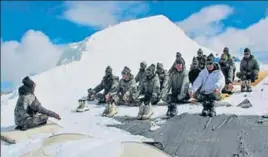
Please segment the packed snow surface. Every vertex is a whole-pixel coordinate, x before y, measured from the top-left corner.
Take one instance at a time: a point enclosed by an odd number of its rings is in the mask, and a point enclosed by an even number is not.
[[[50,119],[65,127],[59,133],[67,132],[88,134],[97,138],[73,142],[54,147],[51,151],[55,152],[55,156],[87,156],[90,154],[95,157],[100,156],[114,156],[118,153],[119,141],[137,141],[152,140],[139,136],[134,136],[127,132],[114,128],[107,127],[108,124],[118,124],[119,122],[111,118],[102,117],[101,114],[104,110],[104,106],[90,105],[91,110],[83,113],[77,113],[73,111],[78,107],[77,100],[81,97],[86,95],[88,88],[96,86],[101,80],[104,75],[105,68],[109,65],[113,68],[113,73],[119,77],[124,66],[128,66],[135,76],[138,71],[140,62],[145,61],[149,64],[160,62],[164,63],[164,68],[169,69],[175,59],[176,52],[181,52],[186,61],[188,68],[191,62],[192,57],[196,55],[197,50],[201,47],[206,54],[213,52],[208,49],[199,45],[194,41],[187,37],[182,30],[164,16],[155,16],[153,17],[125,22],[96,33],[75,46],[84,46],[80,48],[72,47],[82,52],[74,55],[81,55],[81,59],[57,67],[37,75],[31,78],[37,83],[35,94],[43,106],[60,114],[62,120],[58,121],[54,119]],[[252,102],[253,107],[249,109],[244,109],[236,107],[241,101],[245,99],[244,94],[235,94],[226,100],[235,106],[231,107],[221,107],[217,108],[217,114],[260,115],[268,113],[268,87],[267,89],[268,80],[266,79],[259,84],[247,97]],[[37,147],[41,144],[42,140],[50,135],[41,135],[32,139],[18,143],[14,145],[7,145],[1,142],[1,156],[10,156],[14,157],[19,156]],[[1,96],[1,131],[9,127],[14,125],[14,109],[18,96],[17,91],[7,95]],[[124,107],[120,106],[118,109],[118,116],[136,116],[138,112],[138,107]],[[184,112],[193,113],[198,113],[202,110],[200,106],[188,105],[178,106],[179,114]],[[157,106],[153,108],[154,112],[153,117],[164,116],[166,111],[166,106]]]

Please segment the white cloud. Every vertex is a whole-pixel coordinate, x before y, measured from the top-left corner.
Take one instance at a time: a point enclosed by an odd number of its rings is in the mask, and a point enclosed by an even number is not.
[[[177,23],[185,32],[191,36],[198,36],[203,35],[210,36],[214,35],[218,33],[222,30],[223,25],[219,22],[222,20],[226,19],[229,15],[233,13],[233,9],[230,7],[226,5],[214,5],[207,7],[203,8],[198,12],[193,14],[186,19]]]
[[[265,34],[268,34],[268,16],[261,19],[257,22],[244,29],[242,29],[231,27],[227,27],[223,30],[224,26],[222,20],[227,18],[235,11],[228,6],[220,5],[215,5],[217,6],[212,6],[204,8],[199,12],[195,13],[184,20],[178,23],[179,26],[187,32],[185,33],[192,35],[191,37],[199,43],[215,51],[222,52],[222,50],[225,46],[229,47],[233,54],[238,54],[242,52],[245,47],[249,47],[253,52],[267,52],[268,48],[267,42],[268,40],[268,36]],[[213,32],[211,33],[205,33],[207,32]]]
[[[123,20],[135,19],[137,15],[141,15],[145,14],[148,10],[148,5],[144,2],[135,2],[111,1],[83,1],[81,2],[66,2],[66,10],[63,14],[64,18],[65,18],[71,21],[82,25],[96,27],[100,28],[104,28],[110,25],[114,25]]]
[[[1,81],[11,81],[18,84],[25,75],[29,75],[33,73],[38,73],[49,69],[55,66],[58,60],[61,53],[60,49],[56,46],[52,44],[50,40],[46,35],[39,31],[29,30],[24,35],[20,42],[14,41],[3,41],[1,44]]]

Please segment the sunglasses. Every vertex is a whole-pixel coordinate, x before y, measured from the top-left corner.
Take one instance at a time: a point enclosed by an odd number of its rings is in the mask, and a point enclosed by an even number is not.
[[[127,75],[127,73],[125,72],[121,72],[122,75]]]
[[[143,64],[140,64],[140,67],[144,67],[143,68],[147,66]]]
[[[222,62],[226,62],[228,60],[224,59],[221,59]]]
[[[210,62],[206,62],[206,65],[213,65],[213,62],[209,61]]]
[[[250,55],[250,53],[246,52],[245,51],[244,55]]]

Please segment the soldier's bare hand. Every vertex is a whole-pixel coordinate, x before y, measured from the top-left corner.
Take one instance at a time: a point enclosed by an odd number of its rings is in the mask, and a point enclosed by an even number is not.
[[[58,113],[57,115],[56,113],[55,117],[57,120],[61,120],[61,118]]]
[[[232,90],[233,89],[233,85],[234,84],[230,83],[228,85],[228,90]]]
[[[110,101],[110,94],[106,94],[105,96],[106,102]]]
[[[193,98],[194,93],[192,92],[194,91],[190,91],[189,93],[189,97],[192,98]]]
[[[217,87],[214,91],[215,94],[218,95],[220,91],[219,90]]]

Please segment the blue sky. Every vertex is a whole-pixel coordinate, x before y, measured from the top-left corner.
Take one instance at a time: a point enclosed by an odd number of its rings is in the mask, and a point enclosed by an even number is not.
[[[258,53],[263,53],[259,56],[267,57],[268,49],[267,45],[268,37],[263,34],[268,34],[267,30],[268,26],[268,2],[264,1],[257,2],[251,1],[240,2],[226,1],[211,1],[207,2],[203,1],[197,2],[192,1],[186,2],[166,1],[160,2],[156,1],[132,2],[127,1],[121,2],[112,1],[108,2],[101,1],[101,2],[92,1],[74,2],[68,1],[64,2],[50,1],[46,2],[22,1],[15,2],[1,1],[1,88],[4,88],[3,81],[5,86],[10,87],[6,82],[19,82],[24,75],[41,72],[54,66],[60,51],[58,45],[73,42],[80,41],[97,31],[105,28],[109,25],[113,25],[125,20],[141,18],[161,14],[167,17],[173,22],[183,29],[191,38],[204,45],[214,50],[220,51],[223,46],[228,46],[235,52],[241,51],[244,47],[248,46]],[[35,58],[38,64],[31,62],[31,58]],[[23,66],[17,67],[13,66],[15,63]]]
[[[64,2],[51,1],[45,2],[24,1],[14,2],[2,1],[1,16],[1,36],[3,41],[12,40],[20,40],[25,32],[30,29],[39,30],[49,36],[54,43],[65,43],[79,41],[90,35],[100,29],[95,27],[84,26],[74,23],[63,18],[62,13],[67,9]],[[245,28],[254,23],[264,16],[268,6],[268,2],[263,1],[259,2],[248,1],[244,2],[234,2],[230,1],[222,2],[218,1],[200,2],[188,1],[190,2],[171,2],[165,1],[163,2],[147,2],[149,7],[145,14],[139,15],[137,18],[161,14],[165,15],[173,21],[180,21],[186,18],[196,11],[197,13],[200,9],[209,5],[222,4],[230,5],[236,9],[235,13],[227,19],[222,22],[228,26],[232,26],[240,28]]]

